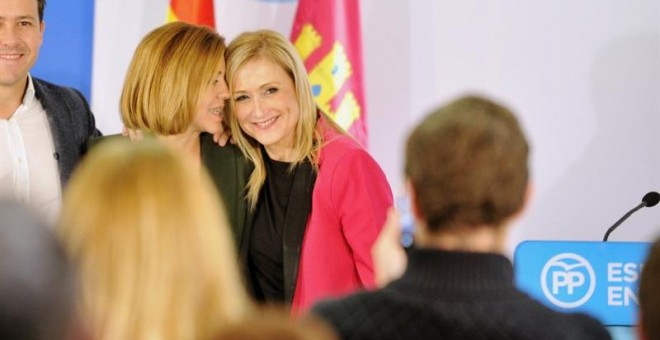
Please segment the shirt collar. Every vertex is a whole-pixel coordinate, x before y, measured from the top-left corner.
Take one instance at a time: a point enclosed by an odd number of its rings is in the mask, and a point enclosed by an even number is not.
[[[32,106],[35,101],[35,91],[34,87],[33,80],[30,74],[28,72],[28,85],[23,98],[22,104],[29,108]]]

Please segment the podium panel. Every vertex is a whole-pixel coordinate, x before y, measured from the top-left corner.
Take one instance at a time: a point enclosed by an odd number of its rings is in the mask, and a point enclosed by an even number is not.
[[[585,312],[597,318],[606,326],[634,326],[637,321],[638,297],[638,282],[643,264],[651,245],[643,242],[588,242],[554,241],[524,241],[516,249],[514,255],[514,270],[516,283],[518,288],[555,310],[566,312]]]

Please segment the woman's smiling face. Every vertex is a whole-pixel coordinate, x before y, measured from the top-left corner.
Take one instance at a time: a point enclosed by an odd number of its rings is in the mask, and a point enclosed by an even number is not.
[[[236,117],[243,131],[264,146],[269,156],[273,159],[283,161],[289,161],[292,153],[295,131],[300,117],[300,113],[293,81],[283,68],[267,58],[255,58],[244,64],[236,73],[232,98],[235,103]]]
[[[225,105],[225,101],[229,98],[229,93],[225,78],[225,63],[223,58],[220,69],[213,80],[209,83],[205,90],[206,91],[201,100],[198,107],[197,112],[193,121],[193,127],[200,132],[207,132],[213,134],[220,132],[221,123],[224,116],[223,114]]]

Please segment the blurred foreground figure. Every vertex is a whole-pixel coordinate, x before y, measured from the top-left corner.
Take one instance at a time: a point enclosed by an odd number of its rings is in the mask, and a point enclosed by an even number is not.
[[[0,339],[18,339],[23,340],[52,339],[71,339],[74,322],[74,277],[73,272],[54,234],[24,206],[18,203],[7,201],[0,201]]]
[[[507,108],[483,98],[471,96],[459,99],[434,111],[416,127],[408,139],[406,147],[405,169],[416,227],[415,241],[419,249],[412,251],[408,259],[400,245],[401,230],[398,213],[390,211],[385,227],[373,249],[374,262],[377,281],[383,288],[375,292],[364,292],[339,300],[318,305],[314,310],[334,325],[344,339],[510,339],[548,340],[567,339],[610,339],[608,333],[598,321],[584,314],[562,314],[551,310],[515,288],[511,261],[504,256],[510,224],[522,211],[529,196],[528,171],[528,143],[516,118]]]
[[[224,328],[214,337],[214,340],[334,340],[338,339],[331,327],[317,317],[312,315],[301,318],[291,318],[288,313],[282,308],[273,308],[270,306],[257,309],[247,318],[241,322]]]
[[[224,326],[242,318],[250,304],[240,282],[234,246],[224,212],[212,183],[205,171],[188,166],[183,156],[148,138],[135,144],[123,139],[105,142],[94,148],[75,173],[65,196],[59,231],[67,250],[78,267],[81,278],[81,308],[94,339],[208,339]]]
[[[639,336],[639,340],[660,340],[660,238],[655,241],[643,267],[639,285],[639,303],[640,307]]]

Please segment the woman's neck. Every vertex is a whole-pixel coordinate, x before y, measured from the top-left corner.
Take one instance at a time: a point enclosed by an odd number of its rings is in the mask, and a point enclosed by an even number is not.
[[[160,135],[156,138],[164,144],[164,145],[181,154],[190,162],[196,166],[201,165],[200,141],[199,134],[189,130],[180,134],[165,136]]]
[[[286,147],[278,146],[272,145],[274,146],[268,146],[264,148],[268,155],[270,159],[282,162],[288,162],[290,163],[294,161],[294,151],[293,147]]]
[[[6,86],[0,86],[0,119],[9,119],[13,114],[15,110],[19,107],[22,102],[27,86],[27,75],[24,82],[18,82],[14,85]]]

